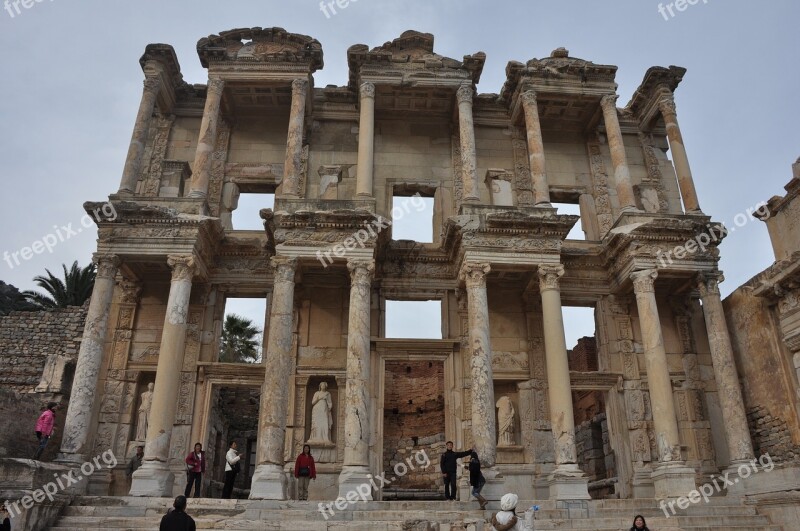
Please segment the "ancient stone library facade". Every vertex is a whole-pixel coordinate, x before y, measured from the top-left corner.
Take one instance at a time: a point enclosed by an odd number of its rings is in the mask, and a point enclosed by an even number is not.
[[[684,496],[709,476],[757,458],[747,423],[765,419],[746,406],[740,389],[731,337],[719,291],[718,248],[725,231],[702,212],[676,112],[675,92],[686,70],[675,66],[650,68],[627,105],[617,105],[615,67],[576,58],[560,47],[547,58],[508,63],[499,93],[476,94],[485,59],[483,52],[452,59],[435,54],[433,35],[410,31],[376,48],[356,44],[347,50],[348,83],[344,86],[315,87],[314,75],[324,64],[319,41],[278,28],[231,30],[199,40],[197,50],[208,84],[186,84],[172,46],[150,44],[141,59],[145,87],[121,181],[109,200],[118,216],[99,221],[98,272],[76,368],[58,461],[77,464],[110,448],[120,457],[144,444],[144,464],[128,483],[122,466],[90,477],[89,493],[158,497],[184,492],[184,457],[199,440],[208,452],[209,470],[219,471],[232,429],[227,412],[251,408],[253,415],[235,434],[246,457],[239,484],[254,500],[295,497],[294,459],[307,442],[317,459],[317,481],[311,483],[310,500],[332,500],[384,471],[398,473],[398,463],[415,464],[392,488],[425,491],[441,487],[437,458],[448,439],[459,449],[475,447],[482,461],[490,500],[514,491],[523,499],[578,500],[600,495],[627,498]],[[265,298],[263,364],[218,362],[225,301],[239,297]],[[386,301],[440,301],[442,339],[387,339]],[[432,244],[392,238],[393,200],[433,199]],[[572,352],[592,362],[569,363],[562,307],[577,306],[594,309],[597,340]],[[774,355],[782,365],[783,416],[782,447],[798,442],[796,375],[784,345]],[[782,325],[795,330],[798,302],[792,268],[771,271],[768,297],[781,298]],[[274,208],[260,210],[265,230],[234,230],[232,219],[240,194],[274,194]],[[560,214],[555,204],[578,204],[584,239],[566,238],[579,216]],[[416,460],[424,449],[436,468],[423,470]],[[373,489],[372,498],[383,499],[388,489]]]

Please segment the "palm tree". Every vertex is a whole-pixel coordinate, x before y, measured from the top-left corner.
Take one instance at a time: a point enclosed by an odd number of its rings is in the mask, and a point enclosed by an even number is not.
[[[226,316],[221,338],[219,358],[219,362],[238,363],[250,363],[259,361],[261,352],[260,338],[261,330],[253,324],[251,320],[235,314],[228,314]]]
[[[23,292],[30,302],[42,309],[59,308],[64,308],[68,306],[82,306],[91,296],[96,274],[95,264],[91,263],[87,267],[80,268],[76,260],[68,271],[63,263],[64,280],[59,279],[46,268],[47,276],[37,276],[32,280],[48,294],[44,294],[30,290]]]
[[[21,292],[14,286],[0,280],[0,316],[5,315],[13,311],[37,311],[41,309],[29,301],[27,296]]]

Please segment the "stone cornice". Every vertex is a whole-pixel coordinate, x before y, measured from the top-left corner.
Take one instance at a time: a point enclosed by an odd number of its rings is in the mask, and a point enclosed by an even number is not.
[[[654,66],[648,69],[642,82],[634,93],[630,101],[625,108],[638,118],[641,128],[647,130],[660,112],[659,105],[664,93],[672,94],[681,82],[686,72],[685,67],[671,66],[667,68]]]
[[[266,63],[284,65],[305,65],[308,72],[312,73],[323,67],[323,53],[321,43],[309,36],[287,32],[285,29],[277,27],[267,28],[254,27],[235,29],[200,39],[197,44],[197,50],[202,66],[208,68],[211,63],[234,62],[244,64]]]

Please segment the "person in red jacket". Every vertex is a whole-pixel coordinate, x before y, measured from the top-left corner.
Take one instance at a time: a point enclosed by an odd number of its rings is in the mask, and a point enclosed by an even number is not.
[[[314,458],[311,454],[311,447],[307,444],[303,446],[303,452],[297,457],[294,470],[294,475],[298,483],[298,500],[308,500],[308,487],[310,480],[316,479],[316,474]]]
[[[205,470],[205,453],[202,449],[202,443],[195,443],[194,451],[186,457],[185,462],[187,465],[187,484],[184,496],[188,498],[191,492],[193,483],[195,487],[194,498],[200,497],[202,475]]]
[[[38,460],[47,445],[48,441],[55,431],[55,412],[58,408],[58,404],[54,402],[50,402],[45,410],[39,417],[35,426],[35,431],[39,444],[33,458],[34,460]]]

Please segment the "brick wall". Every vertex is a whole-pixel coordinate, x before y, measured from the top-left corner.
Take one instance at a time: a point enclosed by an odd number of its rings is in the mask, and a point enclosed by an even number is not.
[[[49,354],[61,355],[76,360],[83,331],[87,307],[69,307],[71,308],[34,312],[13,312],[9,315],[0,317],[0,386],[22,392],[32,392],[39,382]]]
[[[389,477],[395,475],[394,466],[409,458],[413,459],[416,452],[425,451],[432,464],[426,470],[413,460],[415,468],[392,484],[392,488],[405,489],[436,489],[441,482],[441,475],[438,471],[439,457],[444,451],[445,436],[444,383],[444,367],[442,362],[415,361],[411,362],[386,362],[386,386],[384,405],[384,469]]]
[[[576,426],[576,447],[579,466],[581,470],[585,472],[589,480],[590,495],[595,499],[606,498],[613,494],[614,490],[610,483],[602,481],[615,477],[617,473],[614,453],[610,446],[606,413],[601,413]]]
[[[581,371],[585,372],[598,370],[598,361],[596,341],[595,337],[584,337],[579,339],[577,344],[572,350],[568,351],[568,361],[570,370],[577,371]]]
[[[756,406],[748,409],[747,416],[754,449],[756,455],[769,454],[774,462],[780,462],[800,460],[800,445],[793,444],[790,431],[786,421],[778,417],[769,414],[768,410],[762,406]]]

